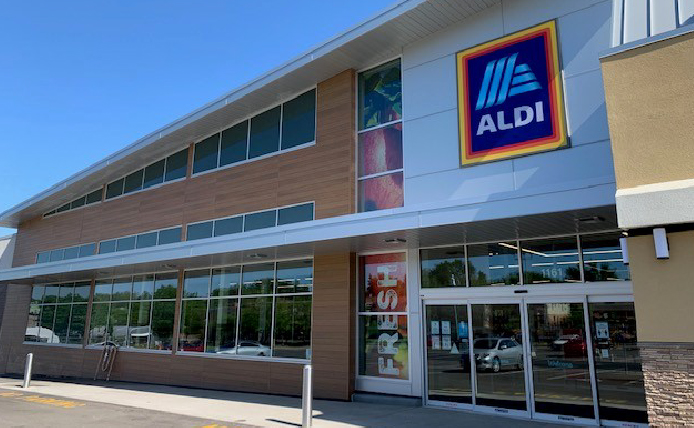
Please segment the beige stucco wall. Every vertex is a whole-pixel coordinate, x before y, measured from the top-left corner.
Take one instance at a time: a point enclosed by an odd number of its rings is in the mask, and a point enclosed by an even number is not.
[[[631,272],[633,281],[638,333],[638,340],[649,342],[694,342],[694,231],[668,233],[670,258],[666,260],[656,260],[653,235],[647,235],[628,238],[628,246]]]
[[[605,86],[608,117],[618,190],[646,184],[694,178],[694,32],[678,37],[650,44],[605,58],[601,61]]]

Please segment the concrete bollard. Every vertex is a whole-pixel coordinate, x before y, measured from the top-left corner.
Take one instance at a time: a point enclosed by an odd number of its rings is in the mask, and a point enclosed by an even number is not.
[[[305,365],[303,371],[303,383],[302,406],[302,428],[310,428],[312,425],[312,365]]]
[[[31,380],[32,369],[33,361],[33,353],[28,353],[26,356],[25,365],[24,380],[22,386],[23,389],[29,388]]]

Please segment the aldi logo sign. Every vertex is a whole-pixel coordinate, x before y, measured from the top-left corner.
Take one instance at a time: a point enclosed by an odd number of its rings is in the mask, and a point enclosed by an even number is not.
[[[562,85],[558,56],[555,21],[550,22],[459,52],[456,57],[457,63],[461,165],[468,165],[565,147],[568,143],[564,115]]]

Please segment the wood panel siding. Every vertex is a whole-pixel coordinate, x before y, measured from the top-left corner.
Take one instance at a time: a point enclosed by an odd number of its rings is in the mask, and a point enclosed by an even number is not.
[[[312,361],[314,373],[314,388],[316,396],[332,399],[350,400],[354,390],[355,378],[355,328],[356,256],[352,253],[340,253],[342,254],[315,255],[314,262],[313,321],[312,334]]]
[[[20,224],[17,234],[14,267],[35,263],[36,252],[100,241],[162,228],[309,201],[315,201],[316,219],[355,213],[355,74],[353,70],[347,70],[317,85],[317,100],[316,145],[284,153],[166,184],[158,188],[123,196],[97,204],[45,218],[36,218]],[[192,149],[188,157],[192,160]]]

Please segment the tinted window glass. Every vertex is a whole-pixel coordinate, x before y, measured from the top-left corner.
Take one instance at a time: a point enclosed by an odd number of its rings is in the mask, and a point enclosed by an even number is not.
[[[273,356],[291,358],[305,359],[309,358],[309,352],[311,344],[311,319],[312,297],[308,295],[301,296],[291,296],[277,297],[275,305],[275,324],[273,337],[274,341]]]
[[[52,250],[50,253],[50,260],[51,262],[63,260],[64,249],[58,249],[56,250]]]
[[[131,296],[132,286],[132,277],[123,277],[114,279],[113,284],[112,300],[116,301],[116,300],[120,301],[125,300],[130,300]]]
[[[96,245],[95,243],[88,243],[90,244],[85,244],[80,247],[79,252],[79,257],[85,257],[93,255],[95,253]]]
[[[585,281],[603,281],[630,280],[630,275],[628,265],[624,264],[622,252],[619,240],[622,235],[616,234],[598,234],[596,235],[585,235],[581,237],[581,244],[583,255]]]
[[[205,324],[206,318],[207,304],[207,300],[183,300],[181,307],[181,317],[179,341],[179,345],[178,349],[181,351],[194,352],[204,352],[204,346]]]
[[[143,174],[143,170],[139,170],[132,173],[125,177],[124,188],[124,193],[128,193],[142,189]]]
[[[152,331],[152,336],[149,343],[150,349],[163,350],[172,350],[173,330],[175,311],[175,302],[171,301],[154,301],[152,311],[152,321],[151,325]]]
[[[220,165],[221,166],[245,160],[247,155],[248,121],[245,121],[223,131],[221,135],[221,142]]]
[[[154,299],[175,299],[177,290],[178,278],[178,274],[174,272],[170,273],[166,273],[156,274],[155,278],[154,289]]]
[[[98,280],[95,282],[94,301],[108,301],[111,299],[112,285],[112,280]]]
[[[82,197],[77,199],[71,202],[70,207],[72,209],[74,209],[83,206],[85,203],[85,198],[84,196]]]
[[[146,275],[135,275],[133,278],[133,294],[132,296],[133,300],[148,300],[152,299],[154,290],[154,275],[150,274]]]
[[[175,228],[167,229],[159,231],[159,236],[158,245],[173,243],[181,241],[181,232],[182,230],[180,226]]]
[[[70,203],[68,202],[57,209],[56,212],[62,212],[66,211],[70,209]]]
[[[99,244],[99,254],[101,254],[115,252],[116,248],[116,241],[114,240],[109,240],[107,241],[101,241]]]
[[[194,149],[194,154],[193,173],[196,173],[216,168],[217,166],[217,160],[219,145],[219,140],[220,134],[215,134],[210,137],[195,144]]]
[[[59,284],[59,295],[58,302],[63,303],[71,303],[73,297],[74,283],[67,284]]]
[[[548,239],[521,242],[524,280],[525,284],[563,282],[580,282],[580,271],[576,236],[566,238]]]
[[[95,202],[100,202],[102,198],[102,189],[98,189],[86,195],[86,204],[97,203]]]
[[[313,287],[313,273],[312,260],[303,260],[299,261],[277,262],[276,293],[284,293],[311,292]]]
[[[155,185],[163,182],[164,178],[164,174],[165,160],[163,159],[148,166],[144,170],[144,177],[143,188],[145,189]]]
[[[450,247],[448,248],[426,249],[421,250],[421,274],[422,288],[466,287],[465,270],[465,254],[464,247]]]
[[[135,248],[135,240],[136,240],[135,236],[129,236],[131,237],[119,238],[117,241],[116,251],[122,251],[131,250]]]
[[[213,222],[211,221],[209,222],[199,223],[195,224],[191,224],[187,226],[187,231],[186,240],[190,241],[191,240],[201,239],[208,238],[212,237]]]
[[[313,203],[308,203],[306,204],[298,205],[293,207],[283,208],[279,210],[278,217],[278,225],[281,225],[299,222],[313,220]]]
[[[87,304],[80,304],[78,305],[73,305],[72,308],[69,329],[68,339],[68,343],[73,344],[82,344],[85,325],[86,318]]]
[[[273,292],[274,276],[274,263],[262,263],[264,264],[246,265],[244,266],[242,279],[243,283],[242,290],[242,294],[268,294]]]
[[[247,350],[242,349],[238,352],[248,355],[263,356],[270,356],[272,313],[272,297],[258,297],[256,298],[247,298],[241,299],[241,307],[240,312],[241,316],[238,328],[238,333],[239,341],[249,341],[241,346],[249,346]]]
[[[282,115],[282,141],[281,148],[285,149],[293,147],[297,145],[314,141],[315,137],[315,90],[311,90],[284,104]]]
[[[146,248],[154,246],[157,244],[157,238],[158,232],[148,232],[150,233],[145,233],[137,235],[136,242],[136,248]]]
[[[260,114],[251,119],[250,143],[249,150],[249,158],[257,157],[269,153],[277,151],[279,147],[280,121],[281,109],[279,106]]]
[[[216,353],[221,352],[225,354],[236,353],[235,345],[236,331],[237,299],[212,299],[210,303],[208,314],[206,352]]]
[[[88,302],[90,294],[91,286],[91,282],[79,282],[75,284],[73,302]]]
[[[47,252],[42,252],[37,254],[37,263],[45,263],[50,261],[50,252],[46,251]]]
[[[188,153],[188,149],[184,149],[170,156],[166,160],[166,164],[165,181],[169,181],[186,177],[186,172]]]
[[[215,297],[222,296],[237,295],[240,281],[240,273],[241,271],[239,267],[232,267],[230,268],[212,269],[211,296]]]
[[[209,293],[210,275],[210,270],[206,269],[205,270],[187,271],[184,276],[184,291],[183,298],[207,297]]]
[[[106,199],[108,199],[121,195],[123,192],[124,179],[122,178],[106,185]]]
[[[257,230],[258,229],[274,227],[276,219],[276,211],[274,210],[245,215],[245,231]]]
[[[43,303],[55,303],[57,302],[59,289],[58,285],[50,285],[46,286],[45,291]]]
[[[89,335],[89,344],[95,344],[101,343],[107,339],[107,333],[110,304],[106,303],[99,304],[94,304],[92,307]]]
[[[219,220],[215,221],[214,232],[214,237],[230,234],[243,232],[243,216],[237,217]]]
[[[45,287],[43,286],[35,286],[32,288],[31,303],[34,304],[38,304],[42,303],[43,299],[43,295]]]
[[[470,286],[499,286],[515,284],[519,284],[518,255],[518,250],[515,242],[508,243],[498,243],[472,245],[468,246],[468,265],[470,281]]]
[[[79,257],[79,252],[80,248],[78,247],[71,247],[73,248],[68,248],[64,250],[64,254],[63,259],[65,260],[74,259]]]

